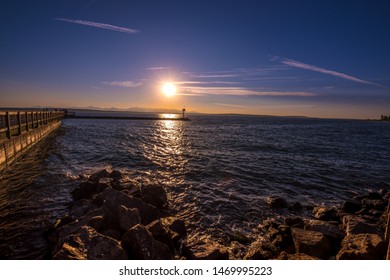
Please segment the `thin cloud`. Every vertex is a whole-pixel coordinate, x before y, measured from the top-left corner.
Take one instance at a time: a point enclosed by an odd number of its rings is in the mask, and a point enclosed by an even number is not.
[[[149,67],[145,69],[155,71],[164,70],[170,70],[171,68],[172,67],[167,67],[158,66],[154,67]]]
[[[225,103],[214,103],[214,105],[222,106],[231,107],[242,108],[246,108],[247,106],[238,105]]]
[[[274,57],[270,60],[276,61],[274,60],[281,61],[283,64],[288,65],[294,67],[313,71],[318,72],[325,74],[334,76],[348,80],[353,81],[358,83],[371,85],[379,87],[383,87],[382,85],[363,80],[349,75],[331,70],[326,69],[316,66],[297,61],[289,59],[282,59],[278,57]]]
[[[102,84],[112,86],[120,87],[133,88],[141,86],[143,84],[142,82],[126,81],[114,81],[110,82],[102,82]]]
[[[202,87],[192,86],[185,89],[192,94],[218,95],[224,95],[247,96],[303,96],[307,97],[312,96],[316,96],[317,94],[309,92],[277,91],[261,91],[240,87]]]
[[[98,28],[110,30],[120,32],[131,34],[134,34],[140,32],[138,31],[140,30],[123,27],[116,26],[114,25],[89,21],[76,19],[77,20],[62,18],[55,18],[55,20],[60,21],[89,26]]]

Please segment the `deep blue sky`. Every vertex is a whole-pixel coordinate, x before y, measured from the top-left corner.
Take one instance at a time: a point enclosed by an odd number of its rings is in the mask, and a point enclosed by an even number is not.
[[[240,113],[329,117],[377,118],[382,114],[390,114],[390,1],[367,1],[200,1],[125,1],[87,0],[30,1],[6,0],[0,2],[0,107],[31,106],[35,105],[64,107],[87,106],[127,108],[135,107],[180,109],[184,105],[191,111],[223,113]],[[161,86],[166,81],[175,82],[178,95],[167,99],[161,92]]]

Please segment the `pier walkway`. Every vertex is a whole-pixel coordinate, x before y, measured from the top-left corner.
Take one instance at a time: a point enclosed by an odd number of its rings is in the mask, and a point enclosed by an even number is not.
[[[64,116],[64,111],[47,111],[19,111],[15,112],[9,111],[0,111],[0,171],[9,165],[18,158],[24,154],[27,150],[46,136],[58,127],[59,127]]]

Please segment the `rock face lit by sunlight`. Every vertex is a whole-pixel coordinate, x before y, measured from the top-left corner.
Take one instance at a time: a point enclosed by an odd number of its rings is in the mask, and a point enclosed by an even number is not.
[[[167,97],[171,97],[175,95],[176,91],[176,87],[173,83],[169,82],[167,82],[163,84],[162,89],[163,94]]]

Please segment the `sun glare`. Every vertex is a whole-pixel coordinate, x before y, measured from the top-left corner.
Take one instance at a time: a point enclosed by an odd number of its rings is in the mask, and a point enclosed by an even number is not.
[[[176,91],[176,87],[173,83],[169,82],[167,82],[163,84],[162,89],[163,94],[167,97],[171,97],[175,95]]]

